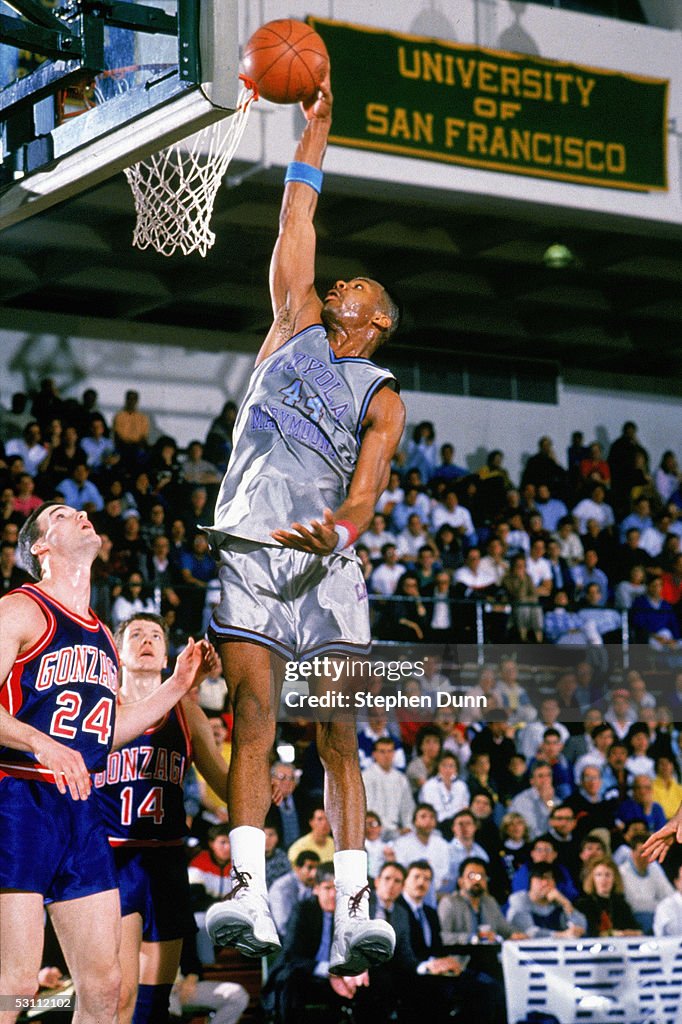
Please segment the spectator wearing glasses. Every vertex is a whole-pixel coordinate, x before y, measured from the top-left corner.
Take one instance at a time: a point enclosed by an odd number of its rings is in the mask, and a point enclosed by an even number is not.
[[[438,912],[443,942],[447,945],[464,944],[482,940],[491,942],[512,938],[516,939],[525,938],[525,934],[517,931],[507,922],[497,901],[488,891],[488,864],[482,859],[473,856],[465,859],[459,866],[457,881],[457,892],[444,896],[439,903]]]

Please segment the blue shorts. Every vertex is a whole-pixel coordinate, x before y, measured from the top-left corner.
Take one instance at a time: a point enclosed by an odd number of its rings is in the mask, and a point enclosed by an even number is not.
[[[53,783],[3,776],[0,780],[0,890],[15,890],[41,893],[46,903],[61,902],[115,889],[118,885],[111,851],[97,801],[92,794],[87,800],[73,800],[69,794],[61,794]]]
[[[187,865],[184,847],[147,847],[122,846],[114,848],[114,861],[116,866],[120,891],[122,917],[139,912],[143,923],[143,941],[158,942],[183,938],[196,932],[191,906]]]

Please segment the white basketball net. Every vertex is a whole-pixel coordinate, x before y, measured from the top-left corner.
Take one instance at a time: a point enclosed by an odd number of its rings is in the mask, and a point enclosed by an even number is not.
[[[162,255],[171,256],[179,249],[185,256],[197,251],[204,257],[217,238],[209,226],[215,198],[227,168],[239,144],[246,126],[254,93],[250,87],[242,85],[234,114],[208,126],[189,138],[174,144],[126,169],[125,173],[133,195],[137,219],[133,235],[133,245],[142,250],[151,247]]]

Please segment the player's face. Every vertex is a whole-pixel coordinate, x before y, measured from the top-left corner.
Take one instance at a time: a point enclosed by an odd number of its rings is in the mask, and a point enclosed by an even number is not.
[[[55,505],[46,510],[38,519],[41,536],[32,549],[34,554],[54,552],[66,556],[80,555],[83,551],[90,551],[94,558],[101,545],[101,541],[84,511],[78,511],[66,505]]]
[[[167,663],[166,644],[165,638],[162,628],[154,622],[145,620],[134,620],[125,632],[120,653],[121,663],[126,670],[133,671],[161,672]]]
[[[383,288],[376,282],[366,278],[354,278],[348,281],[338,280],[325,296],[322,312],[323,322],[327,324],[327,319],[342,322],[346,328],[359,329],[369,326],[380,313],[383,297]]]

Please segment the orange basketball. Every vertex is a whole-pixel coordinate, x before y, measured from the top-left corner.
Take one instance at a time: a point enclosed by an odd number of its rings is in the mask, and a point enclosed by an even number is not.
[[[256,30],[247,43],[243,55],[244,73],[257,84],[260,95],[273,102],[287,104],[305,100],[314,95],[329,65],[329,58],[323,39],[308,25],[295,19],[280,19],[269,22]]]

